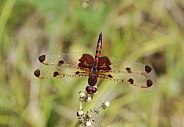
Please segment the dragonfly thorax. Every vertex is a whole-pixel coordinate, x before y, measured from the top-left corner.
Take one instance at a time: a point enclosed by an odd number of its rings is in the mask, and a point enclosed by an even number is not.
[[[98,72],[96,66],[92,68],[91,67],[90,75],[88,79],[88,84],[91,86],[95,86],[96,82],[97,82]]]
[[[86,87],[86,90],[88,94],[93,94],[97,91],[97,87],[95,85],[97,81],[98,73],[97,68],[95,65],[92,69],[91,67],[90,73],[90,77],[89,75],[88,82],[89,86]]]

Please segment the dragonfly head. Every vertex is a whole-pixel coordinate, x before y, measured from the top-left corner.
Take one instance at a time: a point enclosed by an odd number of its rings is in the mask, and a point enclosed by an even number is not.
[[[96,93],[97,89],[97,87],[95,86],[88,86],[87,85],[86,90],[88,94],[92,94]]]

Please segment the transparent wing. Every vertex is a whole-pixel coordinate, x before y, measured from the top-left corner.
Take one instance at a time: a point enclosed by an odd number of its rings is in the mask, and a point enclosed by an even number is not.
[[[52,54],[42,55],[39,57],[39,61],[43,64],[40,68],[40,69],[35,70],[34,75],[37,77],[42,79],[47,78],[64,77],[73,77],[88,76],[89,74],[89,70],[88,68],[84,68],[78,67],[79,61],[79,60],[83,55],[83,53],[63,53],[61,54]]]
[[[107,79],[118,82],[123,82],[121,83],[131,85],[143,88],[147,88],[151,86],[152,86],[153,82],[149,79],[147,78],[146,74],[150,73],[151,71],[151,67],[148,66],[141,63],[130,61],[118,58],[112,57],[108,57],[109,60],[111,64],[110,67],[111,68],[110,71],[105,71],[101,70],[98,75],[99,78]]]
[[[111,63],[111,67],[114,68],[111,70],[115,72],[113,73],[120,73],[118,72],[125,74],[140,75],[144,75],[149,73],[150,71],[151,73],[151,67],[150,67],[147,65],[140,63],[127,60],[126,60],[119,58],[111,57],[107,57],[109,58]]]

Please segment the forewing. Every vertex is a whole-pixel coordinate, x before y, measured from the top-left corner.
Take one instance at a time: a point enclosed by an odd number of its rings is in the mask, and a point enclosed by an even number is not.
[[[89,74],[89,69],[87,68],[82,68],[78,66],[80,62],[80,58],[83,56],[83,53],[63,53],[61,54],[52,54],[42,55],[39,57],[39,61],[43,64],[40,68],[41,69],[38,69],[34,72],[35,76],[42,79],[47,78],[64,77],[73,77],[88,76]]]

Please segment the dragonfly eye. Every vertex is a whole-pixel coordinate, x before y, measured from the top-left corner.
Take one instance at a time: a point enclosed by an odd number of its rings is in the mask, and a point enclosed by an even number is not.
[[[98,89],[94,86],[87,86],[86,89],[87,93],[90,94],[94,94],[97,90]]]

